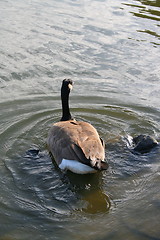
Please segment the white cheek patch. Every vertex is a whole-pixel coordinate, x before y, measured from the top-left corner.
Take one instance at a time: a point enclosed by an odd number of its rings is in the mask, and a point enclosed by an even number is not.
[[[79,162],[75,160],[73,160],[63,159],[60,165],[59,166],[60,169],[63,170],[69,170],[75,173],[80,174],[82,174],[93,173],[97,171],[93,168],[89,166]]]
[[[73,87],[70,83],[68,86],[71,91],[73,88]]]

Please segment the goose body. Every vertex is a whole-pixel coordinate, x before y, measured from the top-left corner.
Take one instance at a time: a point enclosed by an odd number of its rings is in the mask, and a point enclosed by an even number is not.
[[[62,85],[61,91],[62,105],[62,114],[63,112],[62,118],[60,122],[54,123],[49,132],[47,142],[48,147],[56,162],[60,169],[65,170],[69,170],[75,173],[81,174],[92,173],[96,172],[98,170],[103,170],[108,168],[108,164],[104,161],[105,157],[105,148],[103,140],[99,136],[97,130],[90,124],[86,122],[73,120],[70,113],[69,108],[68,99],[70,91],[70,83],[72,86],[72,80],[64,79]]]

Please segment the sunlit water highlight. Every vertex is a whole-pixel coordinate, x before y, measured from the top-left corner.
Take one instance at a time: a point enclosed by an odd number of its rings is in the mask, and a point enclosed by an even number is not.
[[[160,150],[158,146],[147,154],[135,155],[128,149],[125,139],[128,135],[133,136],[140,134],[150,135],[160,140],[159,124],[160,112],[159,94],[160,90],[159,77],[160,72],[159,63],[159,34],[160,6],[159,1],[93,1],[89,0],[77,1],[66,0],[62,1],[18,1],[2,0],[0,11],[1,28],[0,65],[0,140],[1,144],[0,157],[0,179],[1,183],[0,206],[0,239],[31,239],[34,235],[34,239],[121,239],[159,239],[160,202],[159,191],[159,172],[160,168],[159,161]],[[87,121],[95,126],[106,144],[106,158],[109,164],[109,169],[105,172],[84,176],[80,176],[70,173],[64,174],[57,167],[47,151],[46,140],[51,124],[59,120],[61,116],[60,89],[61,81],[66,77],[72,78],[75,83],[70,99],[71,110],[74,117],[79,120]]]

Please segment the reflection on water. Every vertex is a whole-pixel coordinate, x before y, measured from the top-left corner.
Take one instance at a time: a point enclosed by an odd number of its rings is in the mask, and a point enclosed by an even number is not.
[[[160,141],[159,108],[160,110],[159,97],[160,88],[159,79],[159,1],[125,0],[105,1],[91,0],[77,1],[67,0],[63,1],[47,0],[21,1],[1,0],[0,18],[1,22],[0,73],[0,140],[1,144],[0,153],[0,180],[1,184],[0,205],[0,239],[29,239],[33,237],[38,240],[45,239],[73,239],[77,240],[118,239],[138,240],[159,239],[159,172],[160,168],[159,161],[160,148],[158,147],[146,154],[136,155],[129,150],[124,140],[128,135],[133,136],[141,134],[151,135]],[[51,124],[58,121],[61,117],[60,88],[62,79],[70,77],[75,81],[74,87],[70,100],[72,114],[78,120],[88,121],[95,126],[106,144],[106,158],[109,164],[108,170],[97,174],[80,176],[71,173],[63,174],[52,161],[46,148],[46,140]]]
[[[89,214],[101,213],[105,214],[104,213],[108,212],[111,206],[110,200],[108,196],[103,192],[103,187],[102,176],[100,173],[94,174],[85,175],[85,176],[78,175],[68,172],[68,178],[69,182],[71,185],[71,189],[76,192],[76,193],[79,197],[80,200],[83,200],[83,202],[80,201],[81,205],[82,206],[79,206],[77,210],[79,211],[79,210]]]
[[[155,1],[138,0],[134,1],[138,3],[137,5],[134,3],[123,3],[126,5],[131,7],[131,8],[130,12],[135,16],[137,17],[145,20],[146,19],[155,21],[152,24],[148,25],[144,23],[144,25],[145,29],[140,29],[142,30],[137,29],[138,32],[145,33],[149,34],[159,39],[160,39],[159,29],[160,13],[159,6],[160,8],[160,2],[159,0]],[[159,43],[155,41],[151,41],[156,45],[159,45]],[[152,29],[146,29],[146,27],[150,27]],[[141,3],[140,5],[138,4]]]
[[[139,1],[143,4],[146,5],[158,7],[160,7],[160,1],[158,0],[149,0],[151,1],[143,0],[137,0]]]

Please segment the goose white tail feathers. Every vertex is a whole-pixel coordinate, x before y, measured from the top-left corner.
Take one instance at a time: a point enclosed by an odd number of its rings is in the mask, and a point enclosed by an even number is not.
[[[72,119],[69,109],[69,102],[68,104],[70,89],[73,81],[66,79],[68,80],[63,80],[62,85],[61,91],[62,107],[62,117],[61,121],[54,124],[53,125],[49,132],[47,143],[49,150],[52,154],[58,166],[63,170],[69,170],[73,172],[81,174],[90,173],[94,172],[98,170],[104,170],[108,168],[108,164],[104,161],[105,157],[105,148],[103,140],[99,136],[97,130],[90,124],[86,122],[78,121]],[[63,119],[68,119],[64,121]]]

